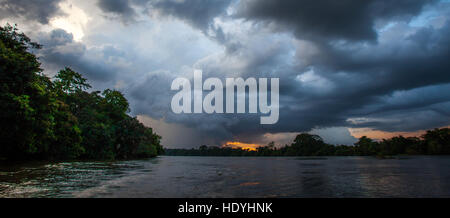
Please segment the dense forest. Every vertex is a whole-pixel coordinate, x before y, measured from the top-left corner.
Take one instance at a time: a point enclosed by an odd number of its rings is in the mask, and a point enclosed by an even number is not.
[[[450,128],[442,128],[427,131],[422,137],[410,137],[406,138],[402,136],[394,137],[390,139],[385,139],[381,141],[376,141],[364,136],[359,139],[353,146],[343,145],[332,145],[325,143],[320,136],[304,133],[297,135],[292,144],[277,148],[272,141],[266,146],[257,148],[256,151],[246,150],[239,148],[207,146],[205,145],[201,146],[197,149],[166,149],[164,154],[174,156],[371,156],[386,157],[394,155],[450,155]]]
[[[19,32],[15,26],[0,27],[0,112],[0,160],[60,160],[83,159],[120,159],[154,157],[164,151],[160,143],[160,137],[154,133],[151,128],[147,128],[136,119],[128,115],[129,107],[128,101],[119,91],[107,89],[102,92],[97,91],[87,92],[91,87],[82,75],[68,68],[59,71],[54,78],[49,78],[42,73],[41,64],[33,52],[42,47],[38,44],[33,42],[24,34]]]

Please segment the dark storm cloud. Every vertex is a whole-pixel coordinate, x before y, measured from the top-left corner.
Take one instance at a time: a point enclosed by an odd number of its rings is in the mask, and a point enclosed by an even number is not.
[[[101,10],[105,12],[110,13],[121,16],[124,21],[134,20],[136,13],[132,7],[131,8],[132,1],[128,0],[99,0],[98,2],[98,6]]]
[[[137,11],[132,7],[135,7],[152,14],[156,12],[164,16],[172,16],[185,21],[191,25],[204,31],[208,30],[213,19],[214,18],[224,13],[226,8],[232,1],[228,0],[217,0],[213,1],[195,0],[184,1],[174,0],[99,0],[98,5],[102,11],[119,15],[126,20],[134,20]]]
[[[317,64],[334,72],[338,72],[342,71],[351,73],[354,77],[361,76],[366,78],[371,82],[357,92],[362,96],[381,95],[390,93],[395,90],[407,90],[419,87],[437,84],[444,84],[450,82],[450,77],[448,73],[450,70],[449,55],[450,39],[448,36],[450,33],[450,22],[447,22],[442,28],[426,27],[422,28],[415,33],[409,36],[400,37],[397,43],[394,41],[368,48],[364,45],[355,49],[339,48],[330,48],[327,52],[327,61]]]
[[[450,118],[450,83],[442,85],[435,85],[422,87],[406,91],[395,91],[391,94],[383,96],[375,97],[372,101],[361,108],[355,114],[361,113],[368,116],[362,120],[365,122],[351,122],[354,126],[375,128],[390,131],[404,131],[433,128],[439,126],[445,126],[449,124]]]
[[[163,118],[168,122],[179,123],[206,133],[218,143],[232,139],[252,142],[264,133],[295,132],[309,131],[314,128],[342,126],[371,128],[388,131],[412,131],[450,124],[449,109],[450,95],[435,96],[436,90],[447,91],[450,80],[449,51],[450,25],[448,21],[448,8],[446,3],[437,3],[429,9],[444,16],[446,21],[441,25],[414,27],[408,25],[409,21],[423,12],[425,6],[436,1],[384,1],[380,0],[364,1],[242,1],[236,6],[237,13],[232,18],[241,17],[256,24],[246,37],[238,36],[224,30],[219,26],[214,28],[216,39],[226,47],[224,55],[201,61],[193,67],[203,69],[204,77],[232,77],[236,73],[243,77],[280,77],[280,118],[278,124],[267,126],[258,125],[260,115],[213,114],[174,115],[170,111],[170,100],[174,93],[169,90],[170,84],[176,73],[166,72],[153,73],[135,84],[129,92],[134,114],[146,114],[157,119]],[[218,16],[227,17],[224,12],[230,3],[216,4],[194,1],[149,1],[144,4],[152,12],[179,18],[206,33],[211,27],[212,19]],[[280,31],[281,35],[264,36],[265,30]],[[367,122],[351,123],[349,118],[365,118]],[[286,32],[293,32],[296,40],[282,35]],[[395,26],[380,32],[387,24]],[[401,98],[394,95],[400,91],[404,92]]]
[[[293,132],[308,131],[315,127],[349,126],[356,127],[368,127],[388,131],[412,131],[448,125],[450,122],[449,109],[450,96],[441,92],[449,92],[448,86],[450,79],[449,51],[450,43],[449,39],[450,23],[448,22],[441,27],[421,27],[413,34],[401,34],[390,40],[381,39],[377,44],[346,43],[345,46],[337,45],[319,47],[323,50],[321,54],[312,56],[313,60],[307,65],[290,69],[279,70],[281,89],[281,110],[279,123],[269,126],[263,126],[255,125],[257,118],[244,120],[227,128],[235,135],[241,134],[243,138],[260,135],[266,132]],[[289,61],[282,62],[275,54],[289,52],[285,50],[275,50],[274,54],[268,55],[271,59],[266,59],[264,55],[254,55],[254,63],[247,66],[246,71],[260,70],[256,72],[266,72],[283,65],[287,65]],[[352,125],[346,120],[351,117],[361,117],[372,118],[377,121],[360,123]],[[305,71],[312,71],[312,78],[303,82],[298,81],[298,75],[305,75]],[[402,91],[400,97],[397,91]],[[260,64],[267,62],[267,66]],[[254,77],[262,74],[253,74]]]
[[[214,142],[214,144],[218,145],[225,141],[229,140],[232,136],[229,128],[234,124],[250,118],[244,115],[237,117],[232,117],[235,115],[228,115],[224,114],[220,115],[216,114],[212,115],[208,114],[176,114],[172,113],[170,104],[173,96],[176,92],[170,90],[171,82],[178,76],[175,72],[161,71],[155,71],[157,72],[152,72],[141,78],[140,82],[135,82],[128,90],[127,94],[130,98],[130,104],[132,107],[132,113],[135,115],[144,114],[158,120],[163,119],[167,122],[181,124],[187,127],[195,129],[203,138],[198,141],[207,140]]]
[[[0,0],[0,19],[7,18],[24,18],[27,20],[35,20],[43,24],[47,24],[49,21],[49,19],[55,15],[62,13],[58,5],[61,0],[31,0],[33,1],[27,0]]]
[[[387,110],[371,114],[365,117],[368,121],[355,124],[350,123],[350,126],[357,127],[363,127],[386,131],[396,132],[399,131],[413,131],[430,129],[448,126],[450,121],[450,102],[447,98],[446,102],[429,105],[423,107],[403,108],[395,110]]]
[[[251,20],[269,22],[275,23],[276,28],[294,31],[297,37],[308,39],[344,39],[353,41],[362,40],[374,40],[378,37],[374,27],[376,20],[388,20],[396,18],[401,18],[413,16],[418,14],[426,3],[436,2],[432,0],[400,0],[396,1],[384,0],[368,0],[364,1],[344,0],[337,1],[333,0],[325,0],[321,1],[311,0],[247,0],[240,3],[236,16]]]
[[[212,1],[196,0],[182,1],[170,0],[165,1],[152,1],[150,4],[153,8],[158,10],[161,13],[165,15],[171,15],[186,21],[192,25],[202,30],[207,30],[209,27],[213,19],[214,18],[225,12],[226,7],[233,1],[227,0],[216,0]]]

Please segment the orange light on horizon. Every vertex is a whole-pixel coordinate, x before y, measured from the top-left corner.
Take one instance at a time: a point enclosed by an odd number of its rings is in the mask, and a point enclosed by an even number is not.
[[[258,147],[261,147],[261,145],[257,144],[244,143],[240,142],[227,142],[222,146],[225,147],[240,148],[245,150],[256,151]]]
[[[378,140],[387,139],[398,136],[409,137],[419,137],[426,133],[426,130],[420,130],[412,132],[390,132],[386,131],[374,130],[370,128],[349,128],[349,130],[352,136],[356,138],[359,138],[363,136],[366,136],[370,138]],[[450,126],[445,126],[447,127],[440,127],[443,128],[449,128]]]

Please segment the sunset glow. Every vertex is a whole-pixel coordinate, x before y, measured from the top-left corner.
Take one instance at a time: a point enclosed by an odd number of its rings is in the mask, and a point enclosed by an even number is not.
[[[262,146],[258,144],[253,144],[238,142],[228,142],[226,143],[225,143],[224,147],[240,148],[245,150],[256,151],[257,148]]]
[[[375,130],[368,128],[349,128],[349,130],[352,136],[356,138],[361,138],[362,136],[366,136],[373,139],[379,140],[386,139],[398,136],[409,137],[419,137],[426,133],[426,130],[422,130],[411,132],[389,132],[385,131]],[[446,126],[448,127],[441,127],[444,128],[449,128],[450,126]]]

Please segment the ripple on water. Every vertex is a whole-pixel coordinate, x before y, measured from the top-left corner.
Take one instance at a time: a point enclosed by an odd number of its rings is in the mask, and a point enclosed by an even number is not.
[[[149,160],[109,162],[71,162],[55,164],[40,164],[0,169],[0,197],[265,197],[269,196],[276,197],[408,197],[415,196],[438,197],[450,197],[450,157],[418,157],[402,160],[378,160],[374,158],[356,157],[328,157],[324,159],[264,158],[237,158],[223,157],[211,158],[189,157],[161,157]]]

